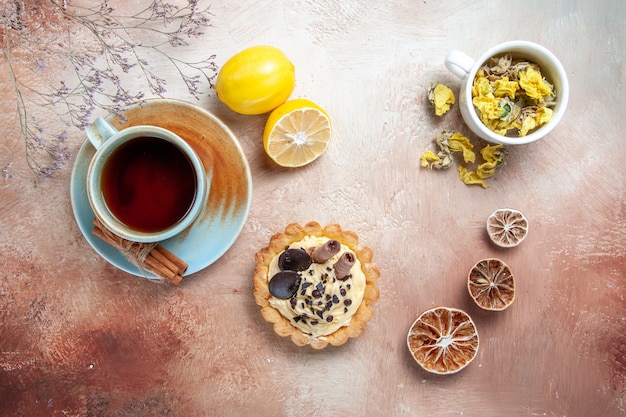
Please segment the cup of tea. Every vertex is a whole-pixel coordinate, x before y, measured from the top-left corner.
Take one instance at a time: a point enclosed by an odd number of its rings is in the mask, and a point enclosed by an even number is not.
[[[473,133],[490,143],[509,145],[524,144],[536,141],[547,135],[559,123],[565,112],[569,97],[569,85],[566,73],[561,63],[553,53],[544,47],[535,43],[517,40],[502,43],[491,48],[481,55],[478,59],[474,59],[463,52],[456,50],[449,52],[444,62],[447,69],[462,80],[458,103],[463,120]],[[503,76],[499,87],[506,87],[499,92],[502,102],[495,97],[494,102],[499,101],[500,109],[493,103],[488,102],[491,97],[480,97],[487,101],[485,105],[495,115],[486,116],[487,111],[479,109],[475,104],[477,90],[484,92],[484,88],[475,88],[475,81],[478,73],[480,78],[488,67],[486,78],[492,81],[497,79],[499,70],[507,76],[505,81]],[[529,66],[533,68],[533,78],[528,84],[539,83],[539,91],[543,88],[552,87],[550,96],[546,96],[546,104],[540,92],[533,90],[527,103],[522,89],[518,89],[515,94],[513,85],[515,76],[509,77],[506,70],[511,70],[510,74],[526,71]],[[527,125],[522,126],[524,118],[531,115],[537,120],[527,120]],[[507,129],[509,120],[516,128]],[[484,121],[487,117],[492,117],[488,124]],[[545,104],[545,109],[535,111]],[[515,124],[513,118],[519,118]],[[535,85],[529,85],[529,90]]]
[[[205,205],[210,181],[202,161],[190,145],[175,133],[156,126],[134,126],[119,130],[101,117],[86,128],[87,137],[97,150],[88,167],[87,182],[88,200],[96,216],[107,229],[125,239],[136,242],[159,242],[179,234],[192,224]]]

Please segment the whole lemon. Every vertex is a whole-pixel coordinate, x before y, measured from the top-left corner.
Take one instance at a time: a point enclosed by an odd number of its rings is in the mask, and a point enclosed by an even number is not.
[[[295,84],[295,69],[293,64],[281,50],[273,46],[259,45],[243,50],[232,57],[223,65],[218,74],[215,86],[218,98],[231,109],[237,113],[250,115],[266,113],[274,109],[286,101],[293,91]]]

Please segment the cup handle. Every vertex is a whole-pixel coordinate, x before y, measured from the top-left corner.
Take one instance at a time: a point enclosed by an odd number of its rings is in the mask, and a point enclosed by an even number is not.
[[[455,75],[461,79],[464,79],[470,72],[476,61],[462,51],[454,50],[449,52],[445,59],[444,63],[447,69]]]
[[[98,150],[102,144],[110,137],[114,135],[119,132],[116,128],[103,118],[99,117],[85,129],[87,137],[92,144]]]

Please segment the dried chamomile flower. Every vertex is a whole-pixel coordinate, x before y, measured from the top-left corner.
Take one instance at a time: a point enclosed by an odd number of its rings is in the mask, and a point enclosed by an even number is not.
[[[468,170],[468,169],[462,166],[459,166],[458,169],[460,179],[467,185],[480,185],[484,188],[488,188],[488,187],[476,172]]]
[[[487,62],[493,65],[489,67],[489,72],[496,74],[504,74],[511,68],[512,62],[512,57],[509,55],[504,55],[504,56],[493,58]]]
[[[476,155],[473,151],[473,145],[469,139],[458,132],[452,131],[443,131],[434,138],[435,143],[441,150],[437,153],[431,150],[427,150],[421,157],[421,166],[430,168],[441,169],[449,168],[453,162],[452,152],[463,152],[463,165],[458,167],[459,177],[466,185],[480,185],[484,188],[489,188],[484,180],[493,176],[498,168],[505,162],[507,156],[507,152],[503,145],[487,145],[479,151],[484,162],[478,165],[476,172],[467,168],[467,163],[474,163],[476,159]]]
[[[439,170],[448,168],[453,164],[453,159],[451,153],[447,152],[441,151],[436,154],[432,150],[427,150],[421,157],[421,166],[430,168],[430,169],[434,168]]]
[[[471,163],[475,161],[475,155],[473,151],[473,145],[468,138],[457,132],[455,132],[447,138],[448,149],[449,148],[451,152],[463,152],[463,158],[465,163]]]
[[[445,146],[442,142],[435,139],[435,143],[439,146],[439,152],[435,154],[435,152],[431,150],[425,151],[421,158],[421,166],[424,167],[439,169],[446,169],[450,167],[453,161],[452,155],[446,143]]]
[[[468,138],[458,132],[452,131],[443,131],[435,137],[434,141],[440,150],[437,154],[430,150],[426,151],[421,158],[421,166],[426,167],[440,169],[444,169],[449,168],[453,162],[452,152],[462,152],[465,163],[471,162],[475,162],[475,155],[472,150],[473,146]]]
[[[513,125],[520,132],[520,136],[524,136],[530,131],[541,125],[548,123],[551,119],[553,115],[553,110],[546,107],[528,107],[521,110],[522,116],[517,118]]]
[[[473,97],[472,102],[475,107],[478,111],[480,119],[491,131],[504,135],[507,130],[500,127],[501,118],[507,116],[507,109],[501,105],[503,98],[494,95],[492,83],[486,78],[481,77],[477,74],[473,85],[472,92]]]
[[[434,167],[441,167],[443,163],[443,159],[436,154],[432,151],[428,150],[421,157],[421,166],[423,167],[427,167],[432,169]]]
[[[499,98],[509,97],[510,99],[514,99],[516,93],[520,86],[519,82],[513,81],[509,81],[508,77],[503,77],[503,78],[495,81],[493,85],[495,89],[493,93],[495,97],[501,97]]]
[[[489,178],[495,175],[496,169],[504,163],[508,154],[504,146],[500,144],[498,145],[488,145],[481,149],[480,153],[485,162],[479,165],[478,166],[476,172],[479,177],[483,179]]]
[[[544,79],[539,71],[535,71],[532,67],[528,67],[525,71],[520,71],[518,75],[519,77],[519,84],[524,90],[527,96],[540,102],[542,102],[544,97],[550,97],[553,93],[553,87]]]
[[[461,166],[458,168],[460,179],[467,185],[480,185],[484,188],[488,188],[488,185],[483,181],[495,175],[496,169],[504,163],[508,154],[504,146],[500,144],[498,145],[488,145],[481,149],[480,153],[485,162],[479,164],[475,172]]]
[[[453,91],[446,85],[438,83],[431,85],[431,86],[428,92],[428,98],[430,102],[435,108],[435,113],[437,116],[441,116],[445,114],[455,102],[455,97]]]

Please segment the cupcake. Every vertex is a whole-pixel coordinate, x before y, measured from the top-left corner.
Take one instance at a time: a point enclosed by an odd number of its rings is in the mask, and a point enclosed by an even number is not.
[[[373,254],[371,248],[359,246],[357,233],[345,231],[336,223],[322,227],[317,222],[310,222],[304,226],[294,223],[287,226],[284,233],[277,233],[271,237],[269,245],[258,252],[255,257],[257,265],[254,274],[254,296],[265,320],[273,324],[275,333],[284,337],[289,336],[297,346],[309,345],[315,349],[322,349],[329,344],[337,346],[344,344],[348,339],[360,336],[375,312],[371,304],[379,298],[379,291],[376,285],[380,272],[371,262]]]

